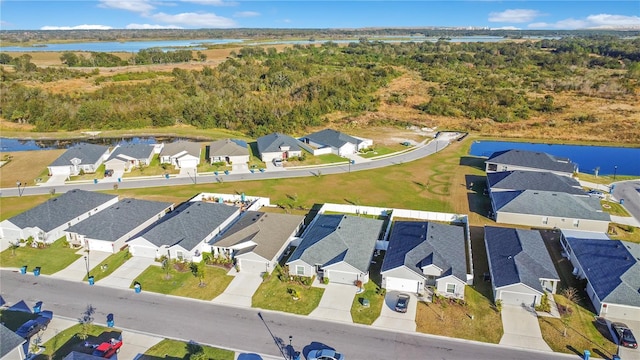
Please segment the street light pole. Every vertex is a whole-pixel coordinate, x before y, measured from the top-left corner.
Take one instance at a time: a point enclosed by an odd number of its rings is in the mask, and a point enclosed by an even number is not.
[[[26,185],[26,183],[23,184],[22,182],[18,181],[16,181],[16,185],[18,189],[19,195],[21,197],[23,195],[24,189]]]
[[[293,356],[292,339],[292,335],[290,335],[289,338],[289,356],[291,360],[293,360]]]
[[[619,166],[615,165],[614,168],[614,174],[613,181],[614,181],[616,180],[617,168]]]
[[[89,259],[88,254],[84,256],[86,267],[87,277],[88,279],[90,275],[89,268],[90,270],[89,265]]]

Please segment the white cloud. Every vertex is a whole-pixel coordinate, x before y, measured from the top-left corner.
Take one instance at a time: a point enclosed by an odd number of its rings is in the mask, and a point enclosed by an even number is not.
[[[152,2],[148,0],[100,0],[100,4],[98,6],[102,8],[109,8],[125,10],[144,14],[148,13],[156,7],[150,3]]]
[[[516,23],[522,23],[531,21],[536,18],[542,15],[539,11],[535,10],[527,9],[510,9],[500,12],[491,12],[489,15],[488,21],[493,22]]]
[[[125,29],[182,29],[182,27],[174,25],[168,25],[148,24],[141,24],[131,23],[133,24],[128,24]]]
[[[239,4],[237,2],[220,0],[180,0],[183,2],[193,3],[202,5],[221,6],[235,6]]]
[[[520,30],[522,29],[517,27],[511,26],[502,26],[504,27],[489,28],[492,30]]]
[[[236,12],[233,16],[237,18],[243,18],[252,17],[256,17],[262,15],[258,12],[252,11],[243,11],[239,12]]]
[[[539,22],[529,24],[528,27],[535,29],[565,29],[569,30],[574,29],[614,28],[640,28],[640,17],[638,16],[615,15],[609,14],[598,14],[594,15],[590,15],[583,19],[578,19],[570,18],[561,20],[553,23]]]
[[[293,21],[290,19],[285,19],[281,20],[283,23],[290,23]]]
[[[44,26],[39,29],[42,30],[108,30],[113,28],[111,26],[101,25],[96,25],[82,24],[84,25],[68,26]]]
[[[162,12],[150,15],[148,17],[162,23],[177,24],[191,27],[214,28],[227,28],[236,26],[235,20],[215,15],[214,13],[197,13],[189,12],[191,13],[168,14]]]

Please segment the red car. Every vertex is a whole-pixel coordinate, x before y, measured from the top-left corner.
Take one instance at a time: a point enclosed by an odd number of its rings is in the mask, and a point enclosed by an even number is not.
[[[92,355],[97,356],[104,358],[111,358],[114,354],[118,353],[120,349],[123,344],[123,340],[119,339],[112,338],[109,342],[104,342],[95,348]]]

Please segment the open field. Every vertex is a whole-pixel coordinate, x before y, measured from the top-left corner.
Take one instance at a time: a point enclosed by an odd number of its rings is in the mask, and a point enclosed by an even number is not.
[[[44,151],[40,150],[4,153],[0,153],[3,160],[8,157],[10,161],[0,168],[0,187],[5,188],[12,187],[16,187],[16,181],[19,181],[27,186],[35,186],[34,180],[39,177],[46,168],[51,163],[66,150],[50,150]]]

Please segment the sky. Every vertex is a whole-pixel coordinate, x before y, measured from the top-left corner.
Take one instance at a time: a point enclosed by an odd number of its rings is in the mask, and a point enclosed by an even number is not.
[[[0,30],[129,29],[198,28],[337,28],[394,27],[483,27],[496,29],[549,30],[561,29],[565,30],[595,28],[631,28],[640,30],[640,1],[605,0],[601,1],[580,0],[560,1],[549,0],[527,1],[506,1],[488,0],[466,1],[458,0],[440,1],[424,0],[402,1],[388,0],[384,1],[304,0],[273,1],[259,0],[175,0],[0,0]]]

